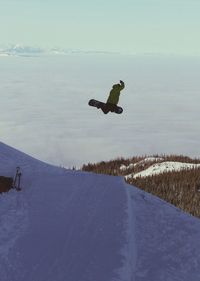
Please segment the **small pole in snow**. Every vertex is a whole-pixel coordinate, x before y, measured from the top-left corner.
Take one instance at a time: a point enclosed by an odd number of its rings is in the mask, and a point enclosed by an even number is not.
[[[22,174],[20,170],[20,167],[16,167],[16,172],[13,184],[13,188],[14,188],[18,191],[22,190],[21,189],[20,185],[21,181],[21,176]]]

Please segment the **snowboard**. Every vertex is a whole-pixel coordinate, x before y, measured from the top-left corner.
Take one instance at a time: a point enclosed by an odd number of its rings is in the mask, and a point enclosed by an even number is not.
[[[109,112],[113,112],[119,114],[121,114],[123,111],[124,110],[120,107],[116,105],[114,105],[110,106],[109,104],[93,99],[92,99],[88,102],[89,106],[92,106],[98,108],[98,109],[101,108],[105,114]]]

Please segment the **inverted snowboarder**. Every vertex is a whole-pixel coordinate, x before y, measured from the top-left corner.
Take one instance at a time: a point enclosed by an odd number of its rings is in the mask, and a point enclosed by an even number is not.
[[[119,97],[121,93],[120,93],[125,87],[125,85],[123,81],[121,79],[119,84],[114,84],[111,91],[110,92],[109,96],[106,103],[101,102],[93,99],[90,100],[88,104],[91,106],[98,107],[96,108],[101,108],[102,112],[103,111],[105,115],[106,114],[109,112],[114,112],[118,114],[121,114],[123,111],[123,109],[117,105],[119,101]]]

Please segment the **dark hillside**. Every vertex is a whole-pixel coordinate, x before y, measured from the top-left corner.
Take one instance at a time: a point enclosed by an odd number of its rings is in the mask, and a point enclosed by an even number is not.
[[[153,194],[183,210],[195,216],[200,217],[200,168],[195,168],[191,169],[186,169],[179,171],[166,172],[156,175],[144,177],[140,177],[134,178],[133,176],[126,179],[127,183],[138,187],[148,192]],[[106,162],[100,162],[100,163],[84,165],[82,170],[96,173],[100,173],[104,174],[125,176],[129,174],[133,173],[133,175],[144,170],[148,168],[155,163],[159,163],[169,161],[177,162],[198,164],[200,163],[200,159],[193,159],[186,156],[178,155],[162,155],[160,156],[157,155],[149,158],[152,161],[146,161],[143,159],[147,159],[147,156],[139,157],[133,157],[128,159],[120,158]]]

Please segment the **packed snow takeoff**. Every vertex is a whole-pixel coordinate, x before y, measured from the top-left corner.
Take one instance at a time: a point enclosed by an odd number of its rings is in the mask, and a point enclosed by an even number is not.
[[[91,99],[88,104],[91,106],[93,106],[99,108],[103,111],[104,114],[106,114],[109,112],[114,112],[118,114],[121,114],[123,111],[123,109],[117,105],[119,101],[119,97],[121,93],[121,90],[123,90],[125,86],[125,84],[121,79],[119,84],[115,84],[113,85],[106,103],[100,101],[94,100],[96,99]]]
[[[8,177],[12,176],[15,170],[18,175],[23,171],[22,184],[22,192],[17,192],[13,189],[0,196],[0,281],[7,281],[91,281],[108,281],[112,280],[125,281],[200,281],[200,220],[185,213],[164,201],[124,182],[123,178],[84,172],[67,170],[60,167],[55,167],[35,159],[0,142],[0,174]]]

